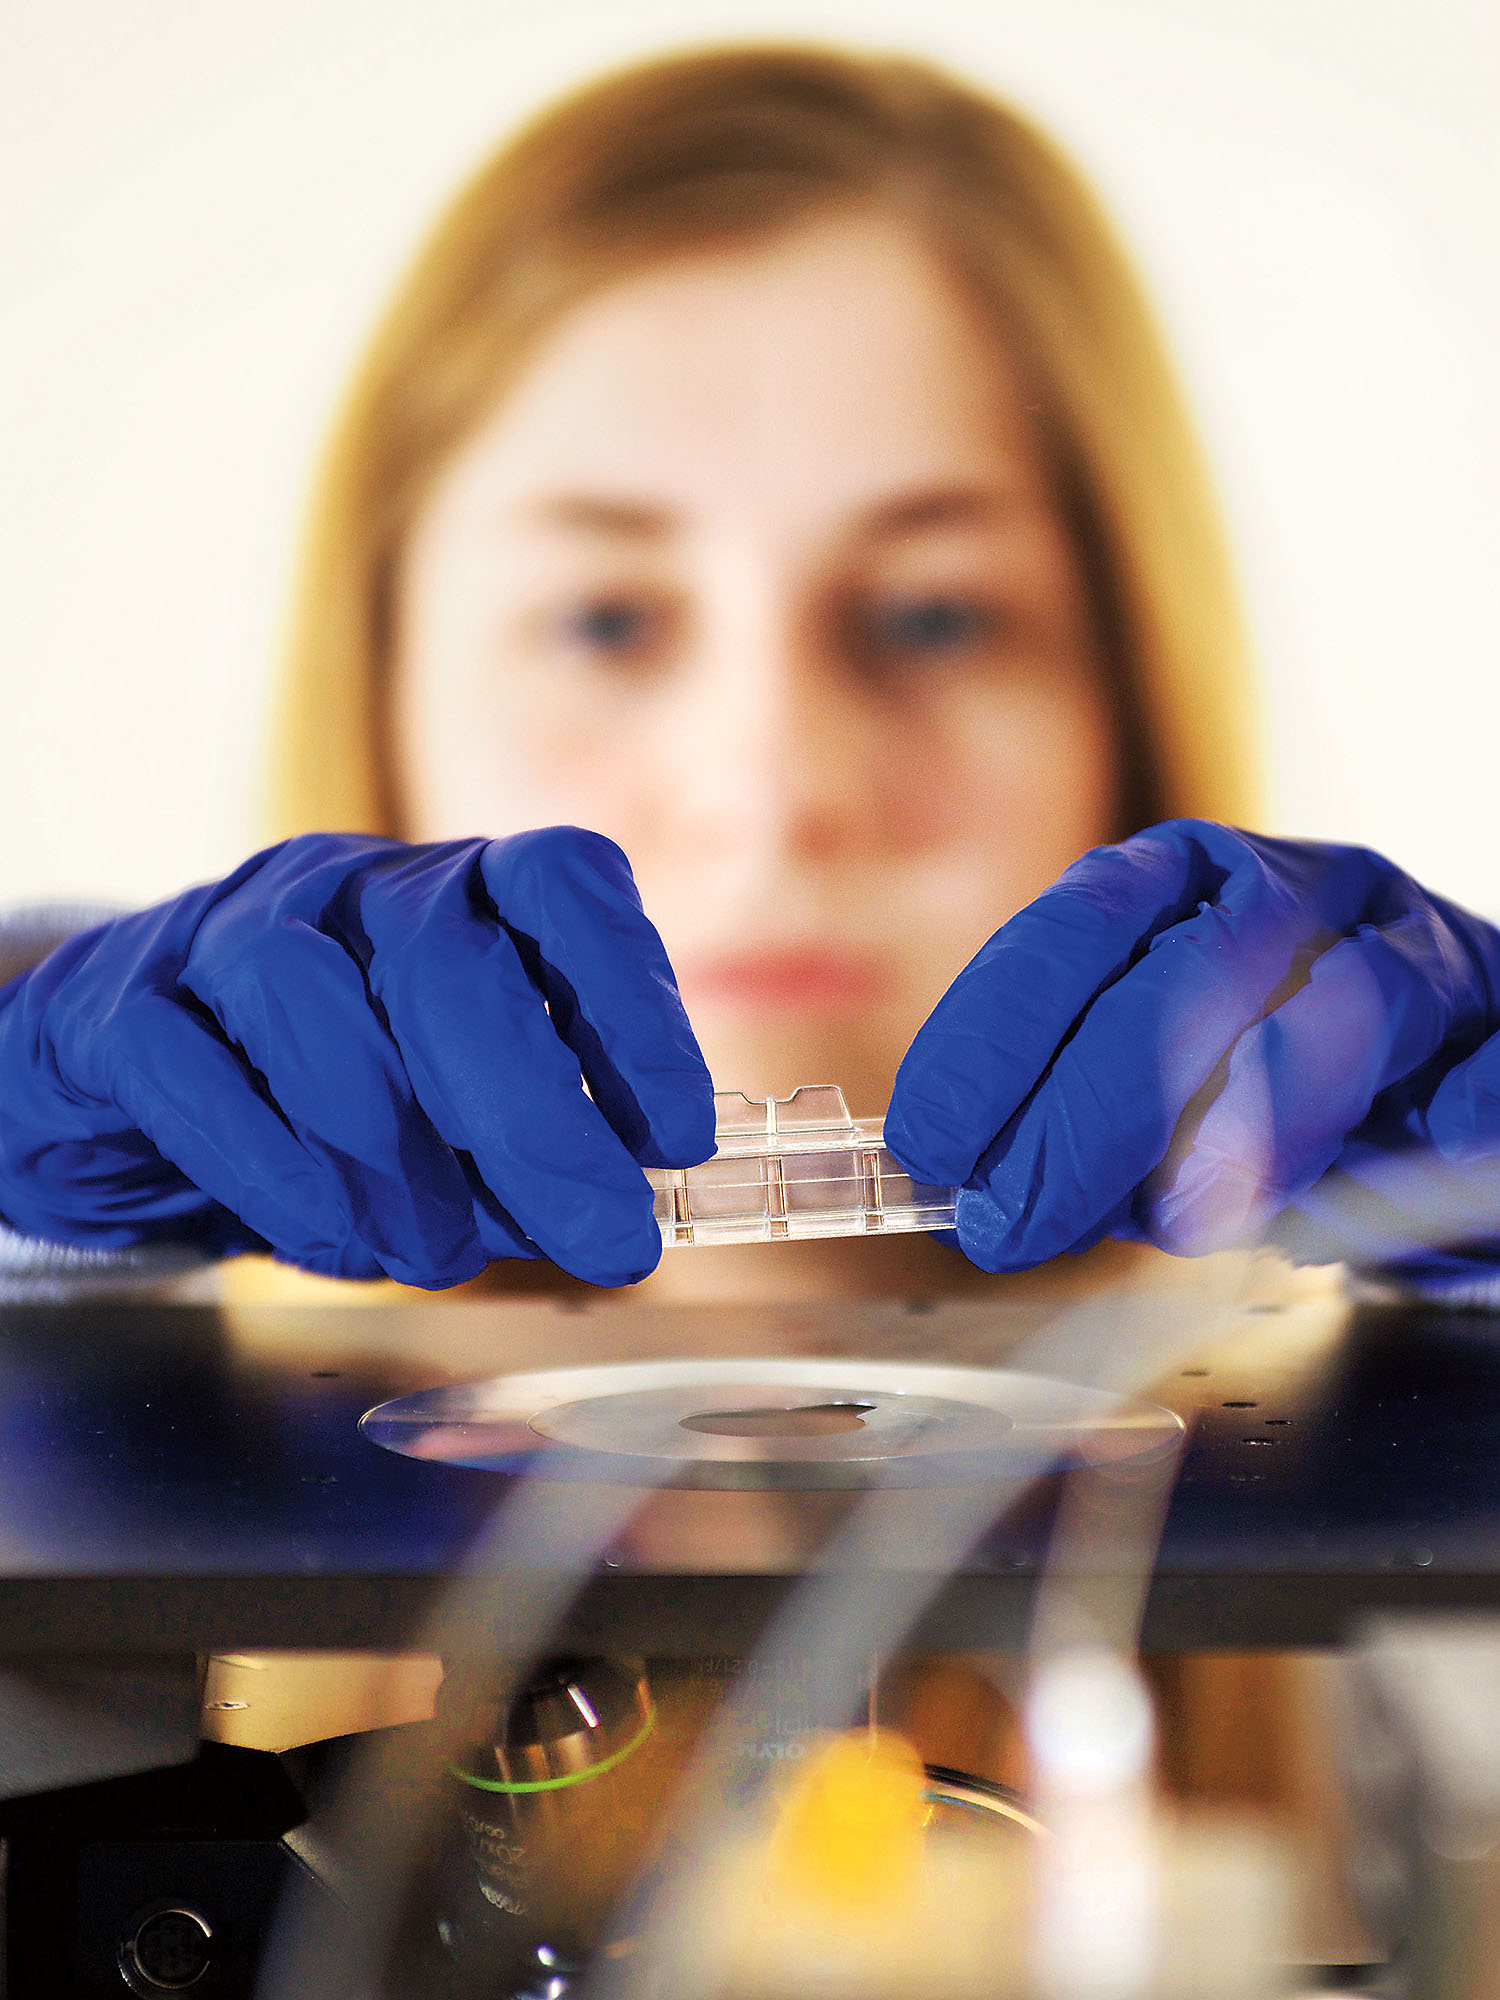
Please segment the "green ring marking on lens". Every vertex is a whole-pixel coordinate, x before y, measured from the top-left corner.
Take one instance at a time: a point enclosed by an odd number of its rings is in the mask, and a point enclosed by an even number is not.
[[[656,1723],[657,1711],[653,1702],[641,1727],[632,1738],[615,1753],[584,1769],[548,1779],[532,1781],[507,1781],[482,1778],[453,1765],[448,1766],[449,1773],[469,1785],[489,1792],[509,1795],[546,1793],[572,1787],[601,1776],[615,1768],[636,1751],[651,1733]]]

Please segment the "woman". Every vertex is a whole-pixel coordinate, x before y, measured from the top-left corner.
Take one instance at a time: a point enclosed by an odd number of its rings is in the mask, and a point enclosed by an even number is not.
[[[1420,1137],[1441,1079],[1458,1079],[1446,1130],[1464,1138],[1467,1083],[1500,1021],[1495,937],[1369,857],[1246,840],[1213,823],[1254,819],[1256,788],[1241,642],[1217,527],[1168,367],[1128,269],[1074,171],[1018,116],[920,63],[759,48],[668,58],[592,85],[542,116],[483,169],[436,227],[380,328],[324,465],[298,597],[277,749],[277,833],[300,838],[202,890],[64,944],[0,997],[0,1216],[25,1267],[263,1249],[320,1274],[448,1287],[493,1270],[527,1286],[549,1267],[612,1285],[650,1272],[659,1252],[638,1163],[696,1163],[711,1147],[709,1080],[759,1095],[834,1080],[862,1114],[893,1104],[887,1131],[918,1177],[967,1182],[955,1251],[922,1239],[682,1255],[652,1281],[678,1294],[950,1290],[1112,1235],[1198,1250],[1296,1214],[1351,1145]]]
[[[891,1100],[890,1139],[918,1178],[966,1182],[958,1240],[984,1270],[1020,1268],[1111,1235],[1196,1250],[1281,1227],[1305,1252],[1328,1248],[1306,1197],[1349,1157],[1433,1137],[1461,1149],[1485,1096],[1500,945],[1370,855],[1250,840],[1210,822],[1246,817],[1253,789],[1240,652],[1223,560],[1191,443],[1150,323],[1104,225],[1070,169],[1016,116],[918,63],[763,48],[675,57],[605,80],[544,115],[485,168],[439,225],[382,326],[335,438],[319,494],[295,627],[278,778],[283,831],[320,830],[171,905],[70,942],[10,991],[0,1030],[9,1130],[0,1147],[0,1214],[24,1237],[83,1245],[260,1248],[322,1273],[446,1286],[538,1253],[593,1283],[638,1279],[658,1254],[637,1163],[691,1164],[710,1149],[708,1078],[670,969],[718,1083],[758,1093],[837,1079],[862,1112]],[[731,1282],[795,1288],[954,1282],[965,1266],[939,1247],[850,1245],[755,1256]],[[677,1283],[705,1283],[703,1260],[677,1260]]]

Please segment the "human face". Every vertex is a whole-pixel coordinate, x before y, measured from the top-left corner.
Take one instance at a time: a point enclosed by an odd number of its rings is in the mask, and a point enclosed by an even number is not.
[[[852,214],[809,224],[761,246],[682,259],[617,284],[575,308],[437,478],[407,547],[399,595],[395,704],[405,834],[426,840],[573,822],[606,833],[626,850],[718,1087],[782,1095],[800,1083],[839,1082],[860,1115],[883,1109],[898,1059],[927,1011],[980,943],[1082,851],[1110,834],[1118,759],[1084,585],[1016,372],[915,237],[897,223]]]

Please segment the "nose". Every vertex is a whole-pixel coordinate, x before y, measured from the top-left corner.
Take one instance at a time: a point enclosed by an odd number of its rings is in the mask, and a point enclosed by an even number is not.
[[[900,753],[889,724],[839,660],[836,644],[811,610],[787,595],[741,580],[703,621],[679,693],[672,720],[673,807],[679,834],[698,853],[728,853],[769,866],[831,862],[878,840],[883,779]]]

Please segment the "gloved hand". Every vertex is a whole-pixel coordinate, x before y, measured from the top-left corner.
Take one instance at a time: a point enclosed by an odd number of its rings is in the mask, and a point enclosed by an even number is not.
[[[0,1219],[29,1237],[113,1247],[165,1240],[198,1244],[215,1254],[260,1247],[315,1272],[443,1288],[477,1274],[491,1258],[545,1256],[596,1284],[638,1280],[661,1254],[643,1164],[695,1165],[714,1151],[713,1087],[623,854],[602,836],[561,827],[502,840],[415,846],[354,836],[305,836],[258,854],[226,879],[71,939],[0,993]]]
[[[1500,931],[1428,892],[1370,850],[1263,838],[1201,821],[1175,821],[1087,854],[996,934],[955,981],[916,1036],[897,1076],[884,1133],[892,1153],[916,1179],[960,1186],[956,1235],[965,1254],[988,1271],[1018,1270],[1114,1234],[1186,1254],[1268,1239],[1309,1260],[1412,1258],[1434,1243],[1500,1236]]]

